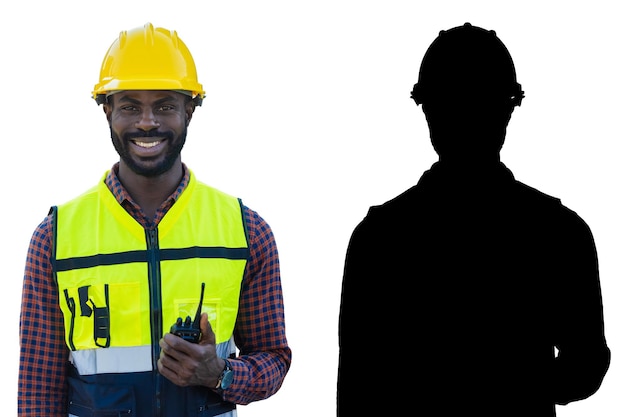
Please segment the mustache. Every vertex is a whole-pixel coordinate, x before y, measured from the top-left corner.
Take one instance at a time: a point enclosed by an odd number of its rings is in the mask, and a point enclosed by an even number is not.
[[[144,131],[128,132],[123,135],[124,141],[131,141],[138,138],[161,137],[172,140],[174,136],[172,132],[166,132],[155,130],[151,130],[149,131]]]

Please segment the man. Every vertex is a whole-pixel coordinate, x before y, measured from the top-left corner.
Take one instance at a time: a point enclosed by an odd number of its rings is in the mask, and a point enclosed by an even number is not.
[[[555,405],[585,399],[597,391],[608,369],[610,353],[605,340],[596,248],[588,225],[557,199],[517,181],[499,157],[513,108],[524,98],[509,52],[494,32],[467,24],[441,32],[426,52],[411,96],[424,110],[433,146],[440,157],[413,187],[384,204],[371,207],[366,217],[356,226],[347,248],[339,320],[339,352],[337,416],[345,417],[364,406],[370,416],[410,414],[448,416],[555,416]]]
[[[283,300],[277,248],[270,226],[258,214],[233,197],[200,182],[180,158],[192,114],[205,96],[190,52],[177,33],[148,24],[122,33],[107,51],[93,95],[106,114],[113,144],[120,158],[92,189],[64,204],[54,206],[34,232],[26,259],[20,326],[20,352],[18,416],[222,416],[236,416],[236,406],[268,398],[279,390],[291,364],[291,351],[286,339]]]

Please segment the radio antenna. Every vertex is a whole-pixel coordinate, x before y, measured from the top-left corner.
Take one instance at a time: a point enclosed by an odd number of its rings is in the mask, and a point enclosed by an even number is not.
[[[203,296],[204,296],[205,283],[203,282],[202,281],[201,288],[201,294],[199,303],[194,320],[193,325],[194,328],[200,328],[200,319],[202,311]]]

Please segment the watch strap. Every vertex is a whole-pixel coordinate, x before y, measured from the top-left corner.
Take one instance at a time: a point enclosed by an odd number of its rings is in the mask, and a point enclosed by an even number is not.
[[[224,368],[218,378],[217,383],[215,387],[215,389],[223,389],[227,387],[223,387],[224,378],[231,379],[232,369],[228,360],[224,359],[225,365],[224,363]],[[230,384],[230,380],[228,384],[229,386]]]

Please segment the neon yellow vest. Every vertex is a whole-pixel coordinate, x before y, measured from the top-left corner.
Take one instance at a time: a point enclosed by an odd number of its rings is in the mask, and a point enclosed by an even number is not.
[[[207,313],[218,344],[228,342],[232,335],[237,314],[241,283],[249,252],[241,201],[198,181],[191,172],[189,184],[153,232],[147,231],[120,206],[103,181],[106,173],[99,184],[75,199],[52,210],[55,214],[53,264],[59,290],[59,303],[64,316],[66,343],[72,351],[106,348],[153,346],[178,318],[194,317],[200,300],[201,284],[205,283],[202,311]]]

